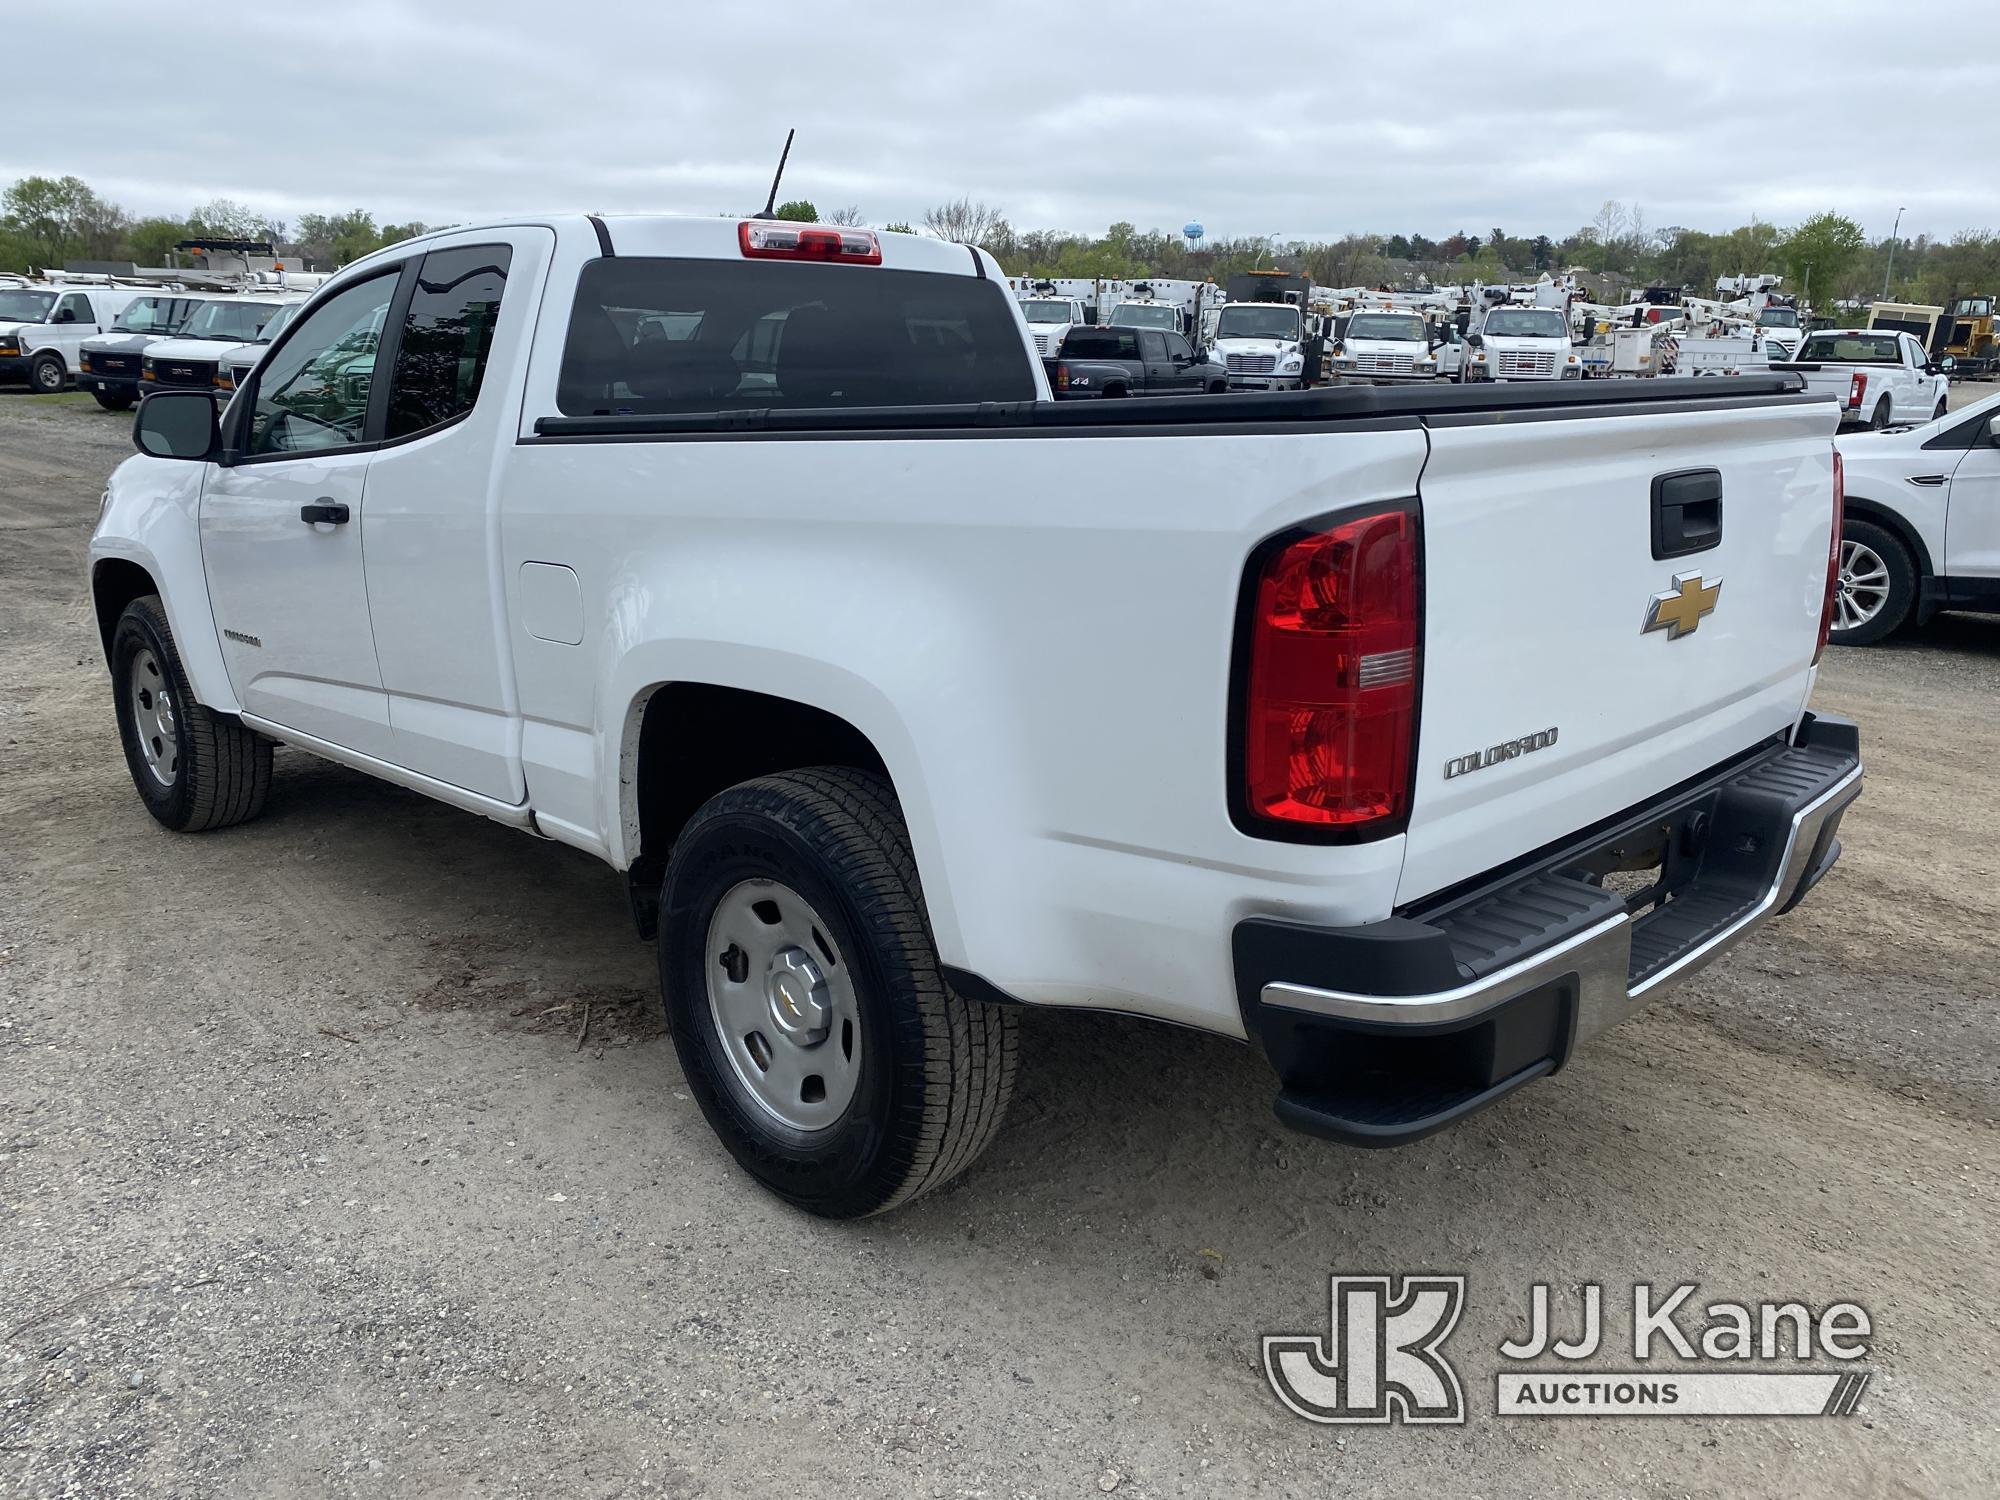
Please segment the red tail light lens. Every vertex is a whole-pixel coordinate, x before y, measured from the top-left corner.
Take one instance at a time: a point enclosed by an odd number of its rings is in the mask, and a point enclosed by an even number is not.
[[[1850,409],[1857,409],[1862,405],[1869,379],[1865,373],[1855,372],[1852,377],[1849,396],[1847,404]]]
[[[770,258],[874,265],[881,265],[882,258],[878,236],[872,230],[766,221],[744,221],[739,224],[739,247],[745,258]]]
[[[1070,382],[1069,370],[1066,363],[1058,363],[1056,367],[1056,390],[1068,390]]]
[[[1841,452],[1836,448],[1833,455],[1833,504],[1832,529],[1828,555],[1822,614],[1813,663],[1818,664],[1829,642],[1838,594],[1841,550],[1844,525],[1844,466]]]
[[[1288,825],[1298,831],[1355,837],[1393,831],[1409,813],[1419,659],[1419,568],[1417,516],[1402,509],[1343,522],[1325,531],[1277,541],[1263,554],[1251,581],[1241,747],[1243,808],[1251,825]]]

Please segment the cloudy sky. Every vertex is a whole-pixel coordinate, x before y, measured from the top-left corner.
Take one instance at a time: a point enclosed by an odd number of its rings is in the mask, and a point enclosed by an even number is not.
[[[1905,234],[2000,227],[2000,113],[1991,108],[1997,51],[1986,0],[1794,3],[1459,4],[1076,5],[740,0],[340,0],[222,6],[208,23],[178,27],[156,0],[62,0],[6,10],[8,130],[0,133],[0,183],[28,173],[76,174],[135,213],[180,212],[222,196],[281,218],[364,206],[384,221],[450,222],[519,209],[743,211],[760,205],[787,125],[800,131],[783,195],[860,208],[869,223],[908,218],[961,193],[997,205],[1018,228],[1178,227],[1193,215],[1215,236],[1331,237],[1348,231],[1562,235],[1588,222],[1607,197],[1641,205],[1648,225],[1727,229],[1756,216],[1782,224],[1833,207],[1882,237],[1903,205]],[[1238,23],[1232,13],[1300,18]]]

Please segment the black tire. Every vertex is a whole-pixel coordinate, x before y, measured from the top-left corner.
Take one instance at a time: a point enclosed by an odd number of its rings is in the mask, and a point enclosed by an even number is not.
[[[1226,394],[1228,389],[1226,380],[1212,381],[1208,387],[1208,394]]]
[[[61,392],[67,383],[67,370],[61,358],[55,354],[45,353],[34,359],[29,372],[29,386],[35,394],[56,394]]]
[[[1885,395],[1877,404],[1872,413],[1868,425],[1871,430],[1883,430],[1890,425],[1892,412],[1889,398]]]
[[[120,736],[135,787],[152,816],[168,828],[184,832],[208,831],[244,822],[260,813],[268,794],[272,771],[272,744],[232,716],[216,713],[196,701],[177,651],[160,598],[149,594],[131,602],[117,621],[112,642],[111,669]],[[158,757],[171,756],[171,769],[156,773],[142,744],[138,696],[148,680],[163,685],[168,696],[172,745],[161,735],[148,735]]]
[[[1852,543],[1871,550],[1883,563],[1888,579],[1888,594],[1878,611],[1863,623],[1847,630],[1838,626],[1838,614],[1830,638],[1833,643],[1844,646],[1864,646],[1881,641],[1900,629],[1910,616],[1918,591],[1916,567],[1909,551],[1893,533],[1878,525],[1862,519],[1847,519],[1843,528],[1843,544]],[[1843,567],[1847,560],[1843,546]]]
[[[1113,385],[1104,389],[1102,393],[1102,399],[1121,399],[1127,397],[1127,389],[1121,385]]]
[[[129,393],[94,390],[92,394],[96,402],[105,410],[115,412],[129,411],[134,404],[135,398]]]
[[[844,1220],[890,1210],[946,1184],[972,1163],[997,1132],[1014,1085],[1018,1022],[1011,1008],[964,999],[949,988],[940,971],[906,830],[893,791],[879,775],[847,768],[813,768],[748,781],[720,793],[699,810],[677,839],[662,887],[658,955],[667,1019],[686,1078],[707,1120],[741,1166],[774,1194],[815,1215]],[[808,1132],[782,1122],[750,1097],[719,1029],[709,969],[727,973],[739,950],[709,955],[711,924],[725,899],[745,880],[781,882],[831,929],[819,946],[830,972],[845,962],[859,1020],[858,1079],[839,1119]]]
[[[1933,414],[1933,420],[1942,420],[1948,413],[1948,399],[1939,399]]]

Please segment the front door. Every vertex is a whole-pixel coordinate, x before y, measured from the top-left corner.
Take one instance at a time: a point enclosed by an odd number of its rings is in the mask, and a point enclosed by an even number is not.
[[[212,604],[237,698],[248,715],[377,758],[390,759],[391,733],[365,590],[361,537],[379,333],[399,280],[397,267],[341,290],[290,328],[228,414],[230,461],[210,468],[201,503],[201,539]]]
[[[2000,447],[1993,446],[1984,429],[1989,416],[1983,415],[1975,419],[1980,426],[1973,445],[1964,452],[1950,478],[1947,517],[1945,574],[1954,578],[2000,579]]]

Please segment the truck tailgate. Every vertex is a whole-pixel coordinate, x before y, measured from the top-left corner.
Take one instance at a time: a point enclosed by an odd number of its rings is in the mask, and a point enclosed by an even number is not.
[[[1824,593],[1831,521],[1833,409],[1820,402],[1513,419],[1435,417],[1420,488],[1425,542],[1425,643],[1416,781],[1398,902],[1409,902],[1495,868],[1660,792],[1795,724],[1807,700]],[[1655,557],[1656,479],[1707,470],[1720,476],[1720,539],[1686,555]],[[1669,621],[1686,593],[1689,630],[1646,629],[1652,599],[1672,590]],[[1661,487],[1667,503],[1703,492],[1698,482]]]

